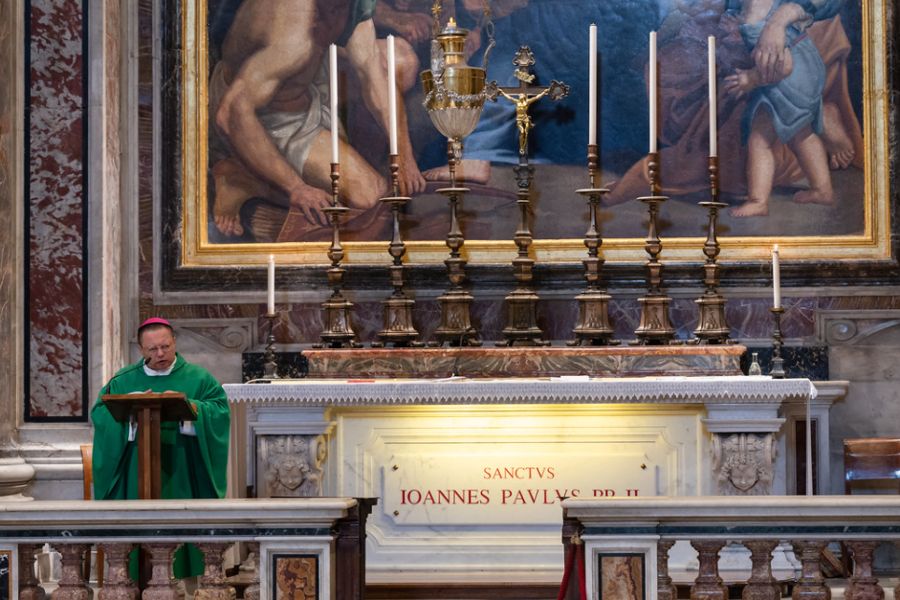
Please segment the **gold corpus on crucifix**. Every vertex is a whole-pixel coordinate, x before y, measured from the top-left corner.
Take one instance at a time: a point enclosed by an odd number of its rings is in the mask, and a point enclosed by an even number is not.
[[[526,46],[521,46],[512,62],[516,66],[515,75],[520,82],[519,86],[512,88],[500,88],[494,81],[485,86],[485,95],[494,102],[501,95],[515,104],[517,125],[519,132],[519,163],[514,169],[517,185],[517,205],[520,210],[520,221],[514,237],[518,250],[512,264],[517,286],[505,299],[507,311],[507,324],[502,333],[505,339],[497,345],[543,346],[550,344],[543,339],[536,317],[536,306],[538,298],[532,286],[534,261],[529,255],[529,248],[532,242],[532,235],[529,225],[531,187],[535,168],[529,164],[527,152],[528,133],[534,126],[528,112],[529,106],[545,96],[558,101],[569,93],[569,86],[555,80],[547,87],[533,86],[534,76],[530,71],[535,62],[532,51]]]
[[[518,51],[513,61],[516,68],[513,75],[521,82],[517,87],[499,87],[495,81],[486,84],[485,93],[488,99],[495,101],[499,95],[515,104],[516,120],[519,135],[519,156],[527,156],[528,135],[534,124],[528,112],[530,106],[545,96],[549,96],[552,100],[557,101],[567,96],[569,92],[569,86],[553,79],[549,86],[544,87],[531,85],[536,77],[530,72],[535,62],[533,53],[528,46],[521,46]]]

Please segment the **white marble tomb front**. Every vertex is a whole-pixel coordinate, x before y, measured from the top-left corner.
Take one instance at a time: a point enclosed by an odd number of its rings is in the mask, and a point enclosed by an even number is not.
[[[338,380],[291,380],[224,386],[241,419],[246,439],[246,481],[258,497],[326,495],[378,498],[367,528],[367,580],[372,583],[457,581],[462,573],[468,581],[558,583],[563,562],[559,533],[562,498],[785,494],[787,487],[784,424],[788,406],[798,407],[815,398],[817,389],[809,380],[736,377],[577,378],[408,380],[392,379]],[[674,551],[671,562],[673,573],[695,567],[695,556]],[[827,410],[818,412],[819,430],[827,438]]]

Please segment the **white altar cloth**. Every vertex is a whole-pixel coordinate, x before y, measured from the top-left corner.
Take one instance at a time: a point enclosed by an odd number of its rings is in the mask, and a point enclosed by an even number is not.
[[[484,379],[459,378],[426,380],[418,379],[351,379],[345,380],[323,379],[275,380],[265,383],[231,384],[224,386],[231,402],[288,402],[311,406],[324,406],[436,404],[522,404],[603,403],[626,404],[646,403],[659,404],[726,404],[738,402],[752,404],[815,398],[816,389],[808,379],[773,379],[767,376],[753,377],[734,376],[730,377],[655,377],[626,379],[566,377],[558,378]]]

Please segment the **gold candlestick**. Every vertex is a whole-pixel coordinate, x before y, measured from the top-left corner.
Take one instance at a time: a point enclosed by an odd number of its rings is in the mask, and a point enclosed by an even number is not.
[[[481,342],[471,321],[470,312],[473,297],[462,285],[466,279],[465,270],[466,261],[461,257],[461,250],[464,244],[464,237],[458,221],[458,204],[469,188],[456,186],[456,154],[452,142],[448,142],[448,162],[450,173],[450,187],[435,190],[448,198],[450,207],[450,228],[446,238],[446,244],[451,252],[445,261],[451,286],[447,291],[438,298],[441,309],[441,321],[434,334],[439,344],[447,343],[454,346],[480,346]]]
[[[660,205],[669,198],[660,195],[659,170],[659,154],[654,152],[648,155],[648,167],[651,195],[637,198],[648,206],[649,219],[648,232],[645,248],[650,260],[646,261],[648,292],[638,300],[641,306],[641,316],[639,325],[635,332],[637,343],[645,345],[670,343],[674,340],[675,331],[669,316],[670,298],[662,292],[662,274],[663,266],[658,258],[663,246],[658,234],[658,214]]]
[[[351,311],[354,305],[342,295],[343,278],[346,270],[342,265],[344,254],[340,239],[340,219],[349,209],[338,204],[339,184],[340,175],[338,163],[331,163],[332,205],[323,209],[328,217],[332,227],[332,242],[327,253],[332,265],[327,270],[328,281],[333,291],[328,300],[322,304],[324,316],[324,328],[320,335],[321,343],[313,346],[330,348],[361,347],[351,324]]]
[[[699,306],[699,316],[698,327],[693,331],[699,343],[714,344],[729,343],[730,332],[725,315],[725,298],[718,292],[719,274],[719,266],[716,259],[721,250],[717,238],[717,223],[718,211],[728,205],[719,202],[718,177],[718,157],[710,155],[708,164],[711,200],[697,203],[708,209],[708,220],[707,237],[703,250],[706,257],[704,268],[706,289],[703,295],[695,301]]]
[[[610,297],[600,286],[601,270],[605,261],[599,256],[599,250],[602,244],[598,223],[598,214],[603,195],[607,194],[610,190],[597,186],[599,154],[597,144],[590,144],[588,148],[588,168],[590,187],[585,189],[578,189],[577,193],[587,198],[589,209],[589,226],[584,239],[584,243],[588,251],[588,257],[582,260],[585,270],[585,278],[587,282],[587,290],[575,297],[579,308],[578,320],[573,332],[576,338],[568,342],[568,346],[584,344],[600,346],[619,344],[612,337],[614,333],[609,321],[608,308]]]
[[[382,202],[390,206],[392,218],[392,238],[387,250],[393,260],[390,270],[391,284],[394,288],[391,296],[382,302],[384,310],[383,329],[377,333],[378,341],[372,343],[372,347],[379,347],[391,342],[396,347],[423,345],[417,339],[419,335],[413,324],[412,312],[414,305],[414,300],[408,297],[404,290],[404,266],[402,260],[406,250],[400,231],[400,211],[411,198],[400,196],[398,172],[399,168],[397,154],[390,154],[390,163],[392,195],[381,199]]]

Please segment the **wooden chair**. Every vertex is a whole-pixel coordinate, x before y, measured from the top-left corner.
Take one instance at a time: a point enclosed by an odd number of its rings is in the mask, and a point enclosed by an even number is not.
[[[89,500],[93,499],[92,463],[92,444],[84,444],[80,446],[83,471],[83,500]],[[98,546],[96,552],[96,577],[98,586],[103,587],[104,565],[105,557],[102,549]],[[83,572],[86,580],[90,581],[91,561],[91,555],[89,551],[84,560]]]
[[[852,494],[853,490],[866,486],[872,488],[872,483],[889,484],[894,484],[889,487],[900,494],[900,438],[860,438],[844,440],[844,468],[845,494]]]
[[[854,489],[882,490],[887,489],[900,493],[900,438],[858,438],[854,439],[845,439],[843,443],[844,457],[844,473],[845,495],[851,495]],[[846,545],[841,543],[841,551],[844,570],[848,574],[852,571],[849,553]]]

